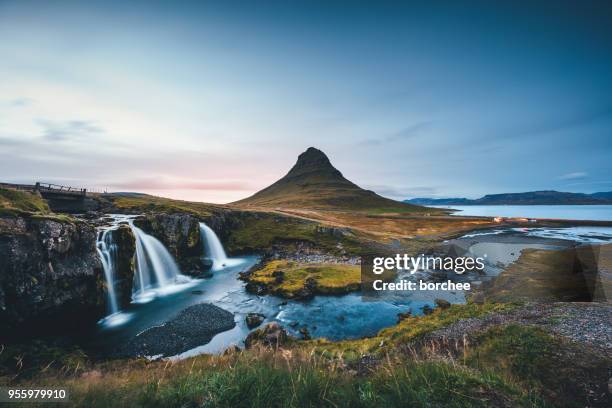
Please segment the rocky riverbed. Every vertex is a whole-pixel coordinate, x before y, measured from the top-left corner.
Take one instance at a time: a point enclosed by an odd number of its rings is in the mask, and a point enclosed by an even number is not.
[[[158,357],[175,355],[209,342],[214,335],[231,329],[235,327],[234,315],[219,307],[206,303],[202,303],[186,308],[175,317],[161,325],[152,327],[140,333],[129,341],[125,346],[121,347],[120,354],[124,356],[137,356]]]

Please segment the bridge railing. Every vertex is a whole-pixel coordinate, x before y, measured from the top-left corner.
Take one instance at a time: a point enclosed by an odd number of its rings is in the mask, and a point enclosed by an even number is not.
[[[45,183],[37,182],[35,186],[35,190],[47,192],[52,193],[58,193],[76,195],[80,195],[85,196],[88,190],[84,188],[77,188],[49,183]]]

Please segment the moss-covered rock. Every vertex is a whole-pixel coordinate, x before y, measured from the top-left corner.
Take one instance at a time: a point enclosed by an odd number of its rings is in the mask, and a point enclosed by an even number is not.
[[[250,333],[245,340],[245,347],[248,349],[253,347],[257,344],[267,347],[278,348],[284,346],[292,339],[284,328],[278,322],[272,322],[261,328]]]
[[[359,290],[361,285],[361,271],[359,265],[337,264],[307,264],[283,260],[274,260],[265,264],[259,269],[255,270],[248,274],[243,275],[243,280],[247,281],[247,290],[259,294],[268,293],[287,298],[300,299],[308,299],[317,294],[328,294],[332,295],[343,294]]]
[[[120,308],[127,306],[131,301],[135,268],[135,258],[136,242],[135,237],[131,229],[128,225],[122,225],[110,232],[112,235],[112,240],[116,243],[117,247],[116,254],[115,277],[114,288]]]

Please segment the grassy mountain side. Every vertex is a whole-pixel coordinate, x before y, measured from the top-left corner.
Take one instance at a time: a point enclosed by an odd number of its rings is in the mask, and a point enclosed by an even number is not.
[[[285,176],[266,188],[245,199],[238,201],[232,204],[242,207],[293,208],[305,208],[364,211],[373,210],[386,212],[419,213],[436,211],[419,206],[403,203],[382,197],[371,191],[363,189],[345,178],[331,163],[326,155],[316,148],[311,147],[299,155],[297,162]]]

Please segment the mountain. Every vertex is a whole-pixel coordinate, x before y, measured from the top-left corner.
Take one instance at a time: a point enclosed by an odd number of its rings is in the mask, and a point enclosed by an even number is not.
[[[444,198],[440,199],[432,198],[412,198],[414,199],[404,200],[404,202],[419,205],[470,205],[471,202],[474,201],[466,198]]]
[[[300,154],[296,163],[284,177],[248,198],[232,203],[239,206],[248,207],[290,208],[301,209],[331,209],[372,210],[394,212],[432,212],[430,209],[385,198],[378,195],[372,191],[365,190],[345,178],[340,171],[333,166],[327,156],[321,151],[311,146],[304,152]]]
[[[590,194],[551,191],[538,191],[519,193],[490,194],[474,200],[463,198],[431,199],[432,198],[417,198],[403,201],[405,202],[420,205],[573,205],[612,204],[612,192],[601,192]]]
[[[590,196],[595,198],[600,199],[608,200],[612,201],[612,191],[608,191],[610,192],[599,192],[591,194]]]

